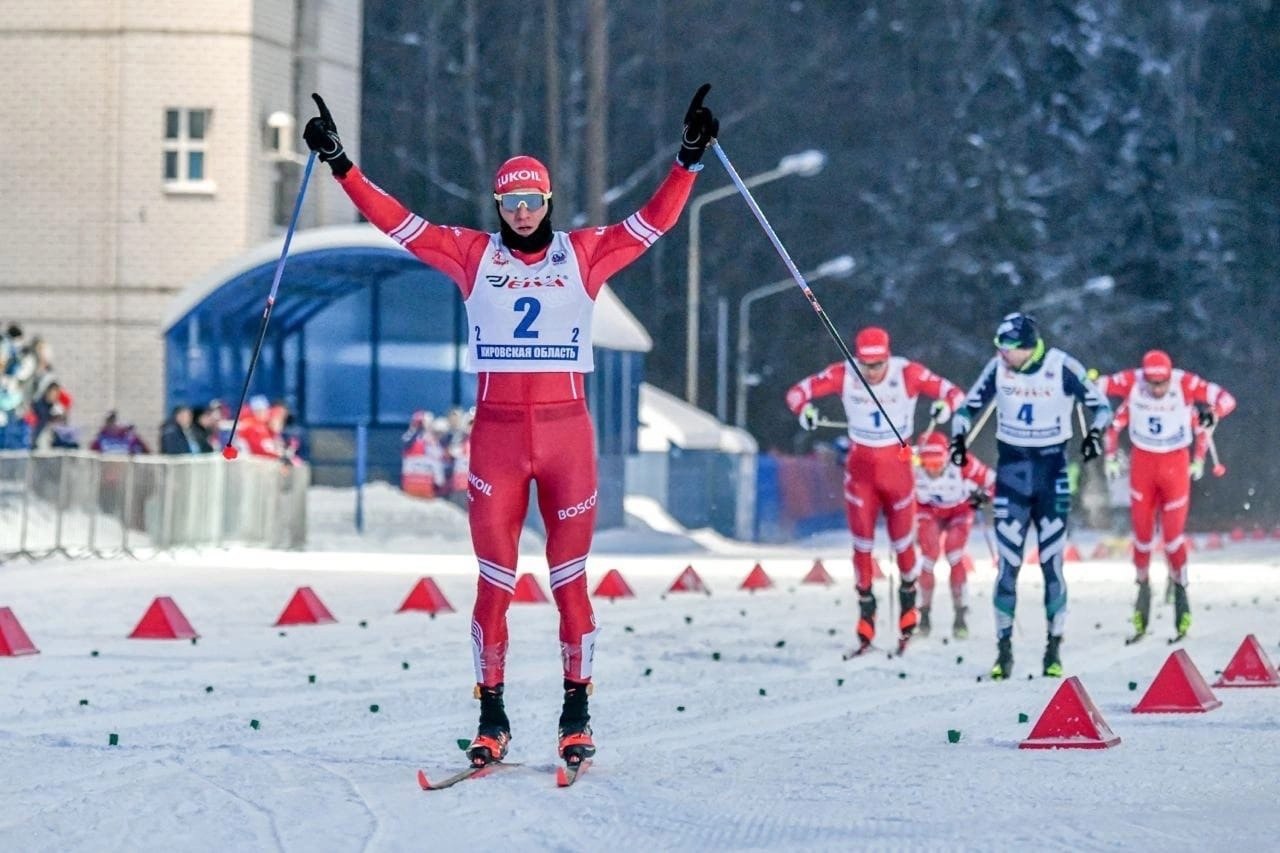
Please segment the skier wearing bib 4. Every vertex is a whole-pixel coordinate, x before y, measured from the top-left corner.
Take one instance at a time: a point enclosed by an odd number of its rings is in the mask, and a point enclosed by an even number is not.
[[[1131,445],[1130,486],[1130,516],[1133,533],[1133,555],[1138,589],[1134,615],[1135,640],[1149,630],[1151,601],[1149,571],[1157,514],[1174,594],[1176,638],[1184,637],[1192,624],[1186,589],[1188,584],[1187,549],[1184,531],[1190,500],[1190,483],[1194,470],[1190,448],[1196,441],[1194,424],[1207,430],[1236,408],[1235,398],[1226,390],[1189,371],[1174,368],[1167,353],[1153,349],[1145,354],[1141,369],[1127,369],[1101,378],[1097,385],[1103,394],[1122,399],[1128,410],[1128,433]]]
[[[1089,425],[1080,449],[1086,463],[1102,455],[1104,432],[1113,414],[1107,402],[1076,359],[1061,350],[1046,347],[1033,316],[1013,312],[1002,319],[994,339],[999,354],[991,359],[969,392],[966,404],[953,417],[952,461],[959,466],[967,463],[967,435],[975,417],[994,399],[998,454],[993,515],[999,553],[999,573],[994,595],[998,656],[990,675],[995,679],[1007,679],[1013,670],[1012,637],[1016,599],[1016,583],[1029,525],[1035,523],[1045,588],[1044,600],[1048,633],[1043,660],[1043,675],[1061,677],[1060,647],[1067,609],[1067,592],[1063,570],[1063,553],[1071,497],[1067,471],[1066,446],[1072,435],[1073,408],[1078,401],[1088,413]]]
[[[698,89],[686,113],[680,149],[665,179],[644,206],[621,223],[566,232],[551,230],[552,184],[547,168],[533,156],[514,156],[497,168],[492,189],[501,229],[493,233],[429,223],[374,185],[346,156],[331,115],[317,95],[320,115],[308,121],[303,136],[367,219],[425,263],[451,277],[463,295],[468,319],[468,370],[478,373],[468,489],[470,531],[479,571],[471,631],[480,722],[467,756],[477,766],[504,759],[511,735],[503,698],[508,635],[506,614],[514,592],[519,537],[528,507],[530,482],[536,482],[539,509],[546,528],[546,556],[560,623],[564,701],[559,723],[559,755],[575,765],[595,754],[587,707],[597,626],[588,596],[585,569],[596,517],[597,475],[593,428],[585,400],[585,375],[593,371],[592,320],[596,297],[607,280],[635,260],[676,222],[689,197],[701,157],[718,132],[718,120],[702,103],[710,85]]]
[[[897,436],[871,395],[845,362],[838,362],[790,387],[785,401],[806,431],[817,428],[819,416],[812,399],[839,394],[845,409],[851,443],[844,480],[847,520],[853,539],[853,561],[860,612],[856,630],[859,654],[869,648],[875,635],[876,600],[872,588],[874,573],[873,549],[876,518],[883,511],[901,579],[900,594],[899,645],[903,647],[917,626],[916,585],[920,572],[915,546],[915,502],[914,479],[910,458],[900,456]],[[890,354],[888,332],[878,327],[866,327],[856,335],[854,350],[856,364],[901,436],[912,434],[917,398],[922,393],[935,399],[930,410],[935,423],[943,423],[963,400],[963,391],[920,363]]]
[[[950,565],[949,583],[953,606],[953,636],[957,639],[967,638],[967,577],[972,568],[972,562],[967,553],[968,540],[976,508],[990,501],[994,490],[995,472],[971,453],[962,468],[950,463],[948,441],[941,433],[933,432],[917,448],[919,466],[916,471],[917,538],[922,560],[920,582],[921,598],[919,632],[926,637],[930,633],[933,594],[935,586],[934,566],[943,553]]]

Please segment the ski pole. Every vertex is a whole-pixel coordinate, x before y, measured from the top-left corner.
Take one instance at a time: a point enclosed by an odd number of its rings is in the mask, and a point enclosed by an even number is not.
[[[1207,447],[1213,463],[1212,470],[1213,477],[1223,477],[1226,473],[1226,466],[1220,462],[1214,439],[1214,429],[1207,429]]]
[[[971,444],[984,427],[995,408],[995,400],[993,399],[988,405],[973,428],[966,434],[966,444]]]
[[[237,457],[238,452],[233,445],[233,441],[255,368],[263,345],[268,324],[275,302],[292,238],[295,232],[306,190],[316,158],[316,152],[312,151],[308,158],[293,209],[290,223],[284,239],[281,254],[276,266],[271,287],[261,321],[259,331],[238,404],[235,410],[233,422],[226,444],[222,452],[225,459],[232,460]]]
[[[857,366],[851,352],[795,264],[717,140],[713,139],[710,145],[722,163],[734,184],[739,191],[823,325],[836,343],[844,358],[856,375],[888,424],[898,442],[900,458],[909,458],[910,448],[897,429],[892,419]]]
[[[832,420],[820,418],[816,423],[817,426],[822,427],[829,427],[834,428],[847,429],[848,425],[847,421]]]

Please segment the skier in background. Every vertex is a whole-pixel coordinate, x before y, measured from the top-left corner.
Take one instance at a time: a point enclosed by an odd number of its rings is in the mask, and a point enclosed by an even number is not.
[[[930,633],[932,602],[935,585],[934,565],[944,552],[950,565],[949,583],[953,604],[953,636],[958,639],[967,638],[967,577],[973,566],[967,551],[968,539],[976,509],[990,501],[994,494],[995,472],[971,453],[962,468],[950,463],[948,441],[941,433],[933,432],[922,441],[917,450],[919,465],[916,471],[917,539],[922,558],[920,582],[921,598],[919,632],[926,637]]]
[[[1191,449],[1197,442],[1194,424],[1204,429],[1203,445],[1207,447],[1208,431],[1236,408],[1236,400],[1227,390],[1189,371],[1174,367],[1168,354],[1158,349],[1145,353],[1140,369],[1125,369],[1098,380],[1100,392],[1123,400],[1128,414],[1128,433],[1131,446],[1129,479],[1130,509],[1137,591],[1133,622],[1135,632],[1129,642],[1142,638],[1150,628],[1151,597],[1149,572],[1157,515],[1173,587],[1176,640],[1184,637],[1192,624],[1186,588],[1189,580],[1187,568],[1188,550],[1184,533],[1190,502],[1190,480],[1203,472],[1203,456],[1196,471]]]
[[[1090,422],[1080,450],[1085,463],[1101,456],[1104,432],[1111,418],[1111,409],[1078,360],[1059,349],[1046,347],[1033,316],[1015,311],[1001,319],[994,341],[998,354],[989,361],[953,419],[951,461],[960,467],[968,462],[967,437],[974,419],[994,399],[998,453],[993,516],[999,551],[999,571],[994,597],[998,654],[990,675],[996,680],[1009,678],[1013,667],[1012,643],[1017,581],[1029,525],[1036,525],[1041,567],[1045,583],[1044,599],[1048,632],[1043,659],[1043,674],[1054,678],[1062,676],[1060,649],[1067,610],[1067,592],[1063,570],[1063,556],[1071,497],[1067,469],[1066,446],[1072,435],[1073,408],[1078,401],[1089,414]]]
[[[859,645],[851,654],[865,654],[874,639],[877,603],[872,589],[875,565],[872,554],[877,516],[883,511],[900,575],[898,642],[900,652],[917,626],[916,583],[920,573],[915,546],[915,486],[910,457],[901,457],[896,435],[912,435],[917,397],[922,393],[936,400],[930,408],[933,423],[943,423],[963,401],[963,391],[919,362],[890,354],[890,337],[884,329],[868,326],[857,333],[853,349],[858,369],[874,391],[875,399],[843,361],[834,363],[789,388],[785,401],[804,429],[813,430],[818,426],[819,412],[812,399],[839,394],[845,409],[851,446],[847,455],[844,485],[847,520],[853,539],[853,562],[860,609],[856,632]],[[894,423],[891,427],[876,404],[876,397]]]
[[[463,295],[468,317],[468,369],[479,373],[468,477],[469,521],[479,572],[471,630],[480,721],[467,756],[478,767],[505,758],[511,734],[503,698],[508,637],[506,615],[514,590],[519,537],[526,514],[530,481],[536,481],[539,506],[546,529],[546,555],[560,620],[564,699],[558,730],[560,756],[575,766],[595,753],[588,711],[593,655],[598,630],[587,592],[585,571],[596,515],[597,475],[593,427],[585,402],[584,375],[593,371],[592,320],[596,297],[607,280],[631,263],[675,224],[688,199],[705,150],[718,132],[718,121],[703,103],[710,84],[699,87],[686,113],[677,158],[652,198],[622,223],[567,232],[551,230],[552,184],[548,169],[533,156],[510,157],[496,170],[492,190],[501,230],[494,232],[433,224],[416,215],[371,182],[346,156],[332,117],[317,94],[318,115],[307,123],[303,136],[365,217],[424,262],[451,277]]]

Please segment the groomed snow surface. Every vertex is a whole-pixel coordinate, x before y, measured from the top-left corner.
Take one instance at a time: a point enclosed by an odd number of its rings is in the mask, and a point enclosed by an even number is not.
[[[1044,628],[1039,569],[1024,567],[1012,682],[977,682],[994,660],[990,561],[976,551],[971,639],[944,641],[945,629],[915,643],[901,660],[879,653],[843,663],[856,607],[846,547],[759,551],[776,588],[752,594],[736,589],[756,560],[689,545],[688,554],[645,554],[634,530],[625,554],[597,554],[589,565],[592,589],[608,568],[620,568],[638,598],[596,604],[601,632],[592,705],[598,761],[573,789],[555,788],[555,731],[562,691],[554,606],[513,605],[506,696],[514,734],[510,759],[528,766],[427,794],[414,782],[417,767],[439,777],[464,766],[456,741],[474,733],[469,612],[474,593],[474,563],[463,553],[211,551],[144,561],[17,562],[0,567],[0,605],[12,608],[41,654],[0,658],[0,849],[18,851],[618,850],[1243,850],[1274,849],[1280,836],[1280,689],[1218,689],[1222,707],[1201,715],[1132,715],[1130,711],[1170,653],[1171,608],[1160,604],[1153,638],[1125,647],[1133,591],[1131,567],[1119,560],[1070,564],[1071,613],[1063,655],[1067,675],[1078,675],[1122,743],[1109,751],[1018,751],[1060,681],[1039,677]],[[1211,683],[1247,634],[1254,632],[1273,661],[1280,658],[1280,546],[1259,543],[1193,553],[1194,628],[1184,647]],[[171,595],[200,634],[199,643],[125,639],[153,598]],[[296,588],[310,585],[339,622],[279,630],[272,625]],[[432,576],[459,612],[436,617],[394,613],[419,576]],[[714,594],[662,595],[674,577],[691,562]],[[817,556],[837,579],[831,589],[797,584]],[[888,645],[888,585],[879,583],[882,645]],[[944,570],[934,624],[950,625]],[[546,585],[544,560],[529,555],[522,564]]]

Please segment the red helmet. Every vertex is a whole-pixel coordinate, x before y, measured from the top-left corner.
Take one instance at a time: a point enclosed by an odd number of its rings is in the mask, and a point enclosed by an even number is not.
[[[523,190],[551,194],[551,183],[548,168],[537,159],[526,155],[518,155],[507,160],[498,168],[494,178],[494,194],[501,194]]]
[[[866,363],[879,363],[887,360],[890,355],[890,339],[888,333],[882,328],[870,326],[859,331],[855,339],[855,356],[857,360]]]
[[[949,454],[949,443],[942,433],[936,431],[931,433],[919,444],[918,453],[922,467],[929,473],[937,476],[946,466]]]
[[[1147,382],[1154,383],[1164,382],[1170,379],[1172,370],[1172,362],[1170,357],[1166,352],[1159,350],[1151,350],[1144,355],[1142,363],[1143,376]]]

